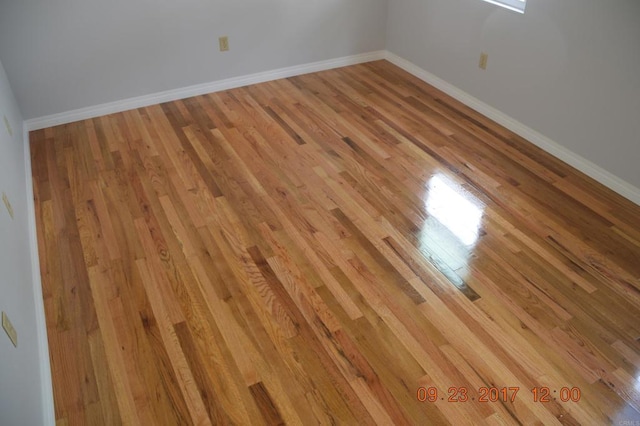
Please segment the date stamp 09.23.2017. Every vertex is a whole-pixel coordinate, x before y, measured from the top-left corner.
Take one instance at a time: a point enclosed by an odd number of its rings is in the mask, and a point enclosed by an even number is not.
[[[445,391],[432,386],[430,387],[418,387],[416,395],[418,402],[429,402],[434,403],[440,401],[444,401],[452,403],[462,403],[474,401],[490,403],[491,402],[514,402],[519,394],[522,396],[520,387],[482,387],[475,389],[467,387],[450,387]],[[552,389],[548,387],[534,387],[525,391],[532,398],[533,402],[548,403],[553,401],[570,402],[579,402],[581,397],[581,390],[577,387],[562,387],[558,389]]]

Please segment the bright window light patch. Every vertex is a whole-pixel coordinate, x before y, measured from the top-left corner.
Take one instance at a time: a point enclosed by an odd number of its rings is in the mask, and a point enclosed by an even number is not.
[[[526,0],[483,0],[486,2],[500,6],[520,13],[524,13],[526,5]]]
[[[470,199],[467,194],[460,190],[457,185],[440,173],[430,179],[428,197],[426,201],[427,212],[437,219],[440,223],[450,230],[464,245],[469,246],[473,245],[477,241],[482,218],[483,214],[483,210]]]

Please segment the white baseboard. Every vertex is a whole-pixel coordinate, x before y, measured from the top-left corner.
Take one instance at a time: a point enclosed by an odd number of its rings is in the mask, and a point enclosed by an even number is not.
[[[30,258],[32,270],[32,281],[36,320],[36,327],[41,389],[41,396],[43,419],[43,426],[55,426],[55,414],[51,370],[45,313],[40,270],[36,225],[35,207],[29,138],[27,126],[23,124],[23,140],[24,146],[27,199],[28,226],[29,236]]]
[[[170,90],[98,105],[32,119],[26,120],[25,124],[28,131],[40,129],[87,119],[176,100],[264,82],[361,63],[384,59],[387,51],[376,51],[366,53],[278,69],[237,77]]]
[[[474,97],[464,91],[387,50],[386,55],[387,60],[420,79],[435,87],[529,141],[549,153],[633,202],[640,205],[640,189],[625,181],[543,135],[509,116]]]

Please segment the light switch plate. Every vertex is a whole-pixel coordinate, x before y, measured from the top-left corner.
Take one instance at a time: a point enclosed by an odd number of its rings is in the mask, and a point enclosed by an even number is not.
[[[3,310],[2,315],[2,327],[3,327],[14,346],[17,347],[18,341],[18,337],[17,332],[13,326],[6,313]]]

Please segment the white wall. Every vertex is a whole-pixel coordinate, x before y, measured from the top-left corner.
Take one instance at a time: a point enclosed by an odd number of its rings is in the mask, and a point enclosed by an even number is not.
[[[0,309],[8,314],[18,334],[18,348],[14,347],[5,332],[0,329],[0,425],[39,425],[43,423],[43,399],[40,375],[41,371],[36,323],[36,315],[29,242],[26,177],[24,156],[25,148],[23,138],[23,121],[1,63],[0,65],[0,190],[6,193],[12,205],[15,219],[11,218],[4,205],[0,203]],[[3,115],[7,116],[13,131],[13,136],[9,136],[3,122]]]
[[[22,0],[0,2],[0,55],[25,119],[34,118],[176,88],[285,67],[384,49],[387,11],[387,0],[143,0],[88,1],[84,0]],[[218,52],[218,38],[221,34],[229,36],[230,52]]]
[[[640,50],[640,0],[527,0],[527,12],[523,15],[477,0],[390,0],[387,33],[388,50],[465,91],[640,189]],[[487,71],[477,68],[481,51],[489,53]]]

